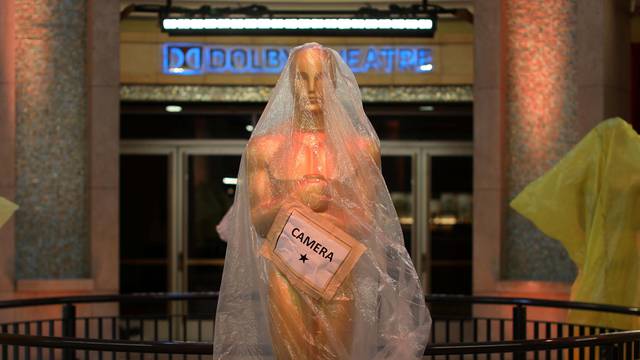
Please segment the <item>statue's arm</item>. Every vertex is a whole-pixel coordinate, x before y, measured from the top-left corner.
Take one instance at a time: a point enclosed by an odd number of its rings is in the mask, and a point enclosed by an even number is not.
[[[334,217],[330,214],[326,214],[325,219],[332,222],[356,238],[368,231],[367,228],[374,219],[371,203],[378,200],[379,184],[374,180],[378,176],[372,176],[375,172],[380,172],[381,157],[379,147],[376,142],[365,138],[358,138],[349,145],[347,149],[363,155],[356,158],[360,159],[358,163],[354,163],[355,175],[352,180],[351,186],[357,191],[358,202],[362,206],[351,207],[345,212],[339,216]],[[343,211],[346,210],[343,206],[339,206]],[[368,158],[365,162],[362,160]]]
[[[264,140],[253,141],[248,144],[247,150],[249,189],[249,200],[251,207],[251,220],[259,236],[265,237],[269,231],[272,223],[285,200],[281,194],[276,193],[274,186],[269,175],[269,162],[274,152],[273,148],[277,142],[262,139]]]
[[[267,235],[270,227],[282,204],[282,201],[276,198],[268,172],[266,149],[259,143],[255,143],[251,142],[248,147],[247,152],[248,165],[247,169],[248,173],[249,195],[252,222],[258,234],[263,237]]]

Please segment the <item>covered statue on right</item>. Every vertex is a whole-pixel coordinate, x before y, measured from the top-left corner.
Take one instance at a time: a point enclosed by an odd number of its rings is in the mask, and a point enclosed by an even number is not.
[[[619,305],[629,307],[640,307],[640,137],[627,122],[618,117],[602,122],[592,130],[562,159],[548,172],[530,184],[512,201],[511,206],[518,212],[530,220],[545,234],[561,242],[578,269],[578,275],[571,290],[571,301]],[[640,320],[637,316],[621,315],[599,312],[571,311],[568,318],[571,323],[592,325],[620,329],[640,329]]]
[[[219,226],[219,231],[228,244],[215,324],[214,359],[334,360],[413,360],[421,359],[429,334],[431,321],[417,274],[404,243],[399,221],[380,169],[380,148],[379,141],[363,110],[359,89],[352,72],[336,52],[313,42],[291,50],[289,60],[255,129],[242,157],[234,205]]]

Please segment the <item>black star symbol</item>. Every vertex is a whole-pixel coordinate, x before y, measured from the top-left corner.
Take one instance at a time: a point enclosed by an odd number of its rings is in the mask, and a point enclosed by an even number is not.
[[[306,255],[307,254],[302,255],[304,254],[301,254],[299,260],[300,260],[304,263],[308,260],[309,260]]]

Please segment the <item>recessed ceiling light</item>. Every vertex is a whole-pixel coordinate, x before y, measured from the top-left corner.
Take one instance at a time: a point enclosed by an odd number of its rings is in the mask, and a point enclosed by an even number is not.
[[[222,180],[223,184],[228,185],[237,185],[237,178],[228,177],[224,177]]]
[[[165,108],[166,111],[168,112],[177,113],[175,112],[180,112],[182,111],[182,107],[178,105],[167,105]]]

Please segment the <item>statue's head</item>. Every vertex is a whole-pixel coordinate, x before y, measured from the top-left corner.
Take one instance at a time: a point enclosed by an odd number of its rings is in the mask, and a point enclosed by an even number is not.
[[[335,82],[336,66],[333,53],[315,42],[298,48],[292,55],[292,62],[290,68],[290,76],[293,89],[295,104],[298,113],[306,113],[310,115],[317,115],[321,113],[325,97],[327,91],[332,91],[335,87]]]

